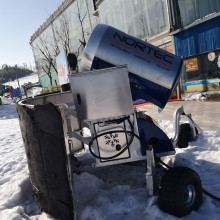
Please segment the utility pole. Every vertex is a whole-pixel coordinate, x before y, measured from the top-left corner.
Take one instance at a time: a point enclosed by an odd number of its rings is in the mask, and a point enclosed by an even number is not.
[[[2,80],[3,78],[3,74],[2,67],[0,67],[0,71],[2,75]]]
[[[20,84],[16,73],[16,76],[17,80],[20,93],[20,98],[21,96],[21,91]]]
[[[3,73],[2,68],[0,71],[2,75],[2,80],[3,78]]]

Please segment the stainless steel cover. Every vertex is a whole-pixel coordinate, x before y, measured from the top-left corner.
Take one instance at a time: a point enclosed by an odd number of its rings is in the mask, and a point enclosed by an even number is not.
[[[129,115],[133,113],[133,107],[130,88],[129,84],[127,66],[122,66],[120,67],[116,67],[93,71],[83,72],[82,73],[69,75],[69,78],[75,102],[76,109],[77,115],[79,122],[87,121],[91,121],[104,118],[115,117],[113,116]]]
[[[180,76],[180,72],[182,65],[182,58],[181,58],[141,40],[120,31],[110,26],[102,24],[98,24],[93,31],[88,42],[81,60],[80,71],[90,71],[88,70],[103,68],[120,65],[127,65],[128,67],[133,100],[142,99],[149,101],[163,108],[167,102],[176,86],[177,83]]]

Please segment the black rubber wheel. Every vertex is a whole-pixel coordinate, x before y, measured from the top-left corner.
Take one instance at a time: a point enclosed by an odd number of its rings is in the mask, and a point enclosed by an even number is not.
[[[159,191],[158,199],[159,203],[159,208],[164,211],[178,217],[182,217],[188,214],[193,210],[198,210],[202,202],[202,188],[200,179],[196,172],[195,172],[189,168],[185,167],[176,167],[169,170],[163,177]]]
[[[58,108],[50,103],[45,105],[34,106],[34,108],[29,108],[24,105],[17,104],[16,106],[19,117],[19,121],[27,158],[29,173],[33,191],[33,196],[37,204],[41,210],[51,215],[57,219],[66,220],[72,220],[74,217],[74,208],[72,190],[72,174],[70,165],[70,161],[65,144],[61,115]]]
[[[193,132],[191,127],[189,123],[185,123],[180,125],[180,129],[179,136],[177,144],[178,148],[184,148],[188,147],[188,143],[193,139],[193,135],[192,131]]]

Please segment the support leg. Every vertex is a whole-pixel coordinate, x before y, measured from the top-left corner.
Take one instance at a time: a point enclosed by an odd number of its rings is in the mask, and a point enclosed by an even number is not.
[[[146,151],[147,155],[147,161],[146,174],[145,172],[146,178],[146,184],[147,190],[149,194],[149,196],[153,196],[153,174],[155,170],[155,166],[154,159],[153,149],[151,148]]]

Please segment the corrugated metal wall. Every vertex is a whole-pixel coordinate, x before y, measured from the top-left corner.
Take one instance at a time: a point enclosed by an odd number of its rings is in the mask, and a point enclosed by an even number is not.
[[[176,55],[187,57],[193,55],[202,53],[220,48],[220,16],[217,17],[195,26],[186,30],[181,31],[181,32],[174,35],[174,38]]]

